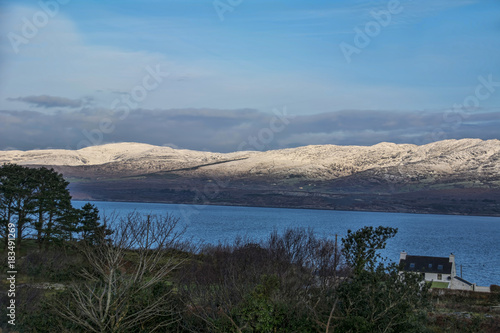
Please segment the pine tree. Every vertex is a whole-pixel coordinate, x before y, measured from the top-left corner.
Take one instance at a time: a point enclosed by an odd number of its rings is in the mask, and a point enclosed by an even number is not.
[[[12,222],[16,227],[16,250],[20,249],[22,240],[26,237],[33,236],[36,240],[40,250],[44,244],[46,249],[55,241],[62,240],[68,236],[68,232],[76,232],[79,217],[75,217],[74,209],[71,205],[71,198],[68,188],[69,183],[63,179],[63,175],[51,169],[43,168],[30,168],[13,164],[6,164],[0,167],[0,229],[6,245],[8,232],[7,227]]]
[[[36,220],[34,223],[37,241],[40,249],[44,243],[47,249],[50,243],[64,237],[65,225],[71,213],[71,197],[67,186],[70,184],[64,180],[63,176],[52,169],[42,168],[36,170],[36,193],[35,197],[36,213]]]
[[[87,202],[80,210],[80,216],[79,220],[78,231],[80,235],[82,240],[87,242],[91,244],[97,244],[98,240],[106,237],[110,233],[106,225],[101,225],[100,223],[99,210],[93,205]]]
[[[22,240],[26,236],[25,232],[33,219],[33,215],[35,206],[34,201],[34,196],[36,184],[35,173],[32,169],[25,167],[12,164],[5,164],[0,169],[0,176],[1,182],[0,191],[0,195],[2,223],[2,230],[6,231],[6,228],[9,223],[16,223],[16,250],[20,249]]]
[[[15,214],[14,209],[15,203],[15,199],[14,199],[17,188],[14,181],[15,175],[19,172],[19,168],[17,165],[9,164],[0,167],[0,222],[1,230],[0,228],[1,235],[5,241],[4,246],[6,249],[8,242],[8,227],[9,223],[14,222]]]

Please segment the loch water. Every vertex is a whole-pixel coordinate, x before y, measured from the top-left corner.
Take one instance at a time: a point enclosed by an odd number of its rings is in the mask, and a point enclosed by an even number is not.
[[[403,250],[412,255],[438,256],[447,257],[451,253],[455,254],[458,275],[462,267],[463,278],[483,286],[494,284],[500,285],[500,217],[494,217],[393,213],[297,209],[252,207],[180,205],[170,204],[90,201],[104,214],[116,213],[119,217],[134,211],[139,213],[163,215],[167,213],[180,218],[180,224],[187,226],[184,237],[207,243],[230,242],[238,236],[244,237],[258,241],[266,238],[274,228],[280,231],[290,227],[312,228],[317,235],[333,238],[337,235],[339,240],[346,235],[348,229],[354,230],[367,226],[388,226],[398,228],[396,237],[388,241],[387,247],[381,254],[396,263],[399,259],[399,253]],[[74,206],[80,207],[87,202],[74,201]]]

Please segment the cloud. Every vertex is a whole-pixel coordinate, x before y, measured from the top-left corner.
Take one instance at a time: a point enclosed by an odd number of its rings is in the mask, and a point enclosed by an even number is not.
[[[309,114],[349,108],[364,109],[416,109],[445,107],[452,101],[460,102],[474,86],[476,76],[491,72],[496,79],[497,64],[485,55],[494,54],[499,45],[489,42],[492,35],[481,32],[478,40],[473,30],[462,35],[459,43],[450,38],[450,44],[442,44],[446,33],[429,33],[424,29],[420,35],[411,35],[416,31],[384,32],[371,43],[351,66],[347,66],[338,44],[342,42],[353,43],[356,26],[362,27],[373,18],[369,12],[388,5],[363,1],[345,2],[335,5],[294,5],[284,11],[283,5],[250,7],[238,14],[238,25],[230,28],[218,22],[216,13],[210,10],[205,18],[214,22],[193,24],[192,16],[194,12],[182,10],[178,12],[166,11],[145,17],[125,14],[143,11],[127,10],[105,15],[100,11],[95,17],[76,13],[77,7],[65,6],[26,44],[19,45],[20,51],[16,55],[8,38],[0,38],[0,109],[21,110],[26,106],[7,97],[47,95],[73,97],[92,95],[99,106],[108,107],[115,98],[130,93],[148,74],[146,67],[160,64],[163,71],[171,74],[138,106],[144,108],[167,108],[208,107],[228,109],[246,107],[265,110],[271,105],[286,104],[297,114]],[[0,12],[0,21],[5,31],[22,35],[23,18],[31,19],[40,9],[38,5],[22,7],[15,2]],[[438,15],[441,7],[430,6],[431,0],[427,7],[404,3],[405,11],[393,19],[407,19],[405,15],[421,19],[426,11]],[[483,103],[498,106],[499,94]],[[262,24],[247,22],[245,18],[262,20]],[[445,5],[450,1],[433,1]],[[446,31],[454,31],[452,27],[446,26]],[[276,20],[285,20],[277,25]],[[489,45],[486,51],[482,45]]]
[[[356,110],[348,110],[287,118],[287,122],[281,123],[273,112],[266,113],[251,109],[231,110],[209,109],[176,109],[160,110],[138,109],[126,113],[105,109],[83,107],[82,110],[49,114],[32,111],[0,111],[0,149],[16,148],[22,150],[52,148],[75,149],[91,145],[115,142],[139,142],[157,145],[174,145],[180,148],[209,151],[228,152],[240,150],[263,150],[287,148],[315,144],[360,145],[371,145],[383,142],[422,144],[444,139],[478,138],[483,139],[499,139],[498,130],[500,123],[500,110],[478,110],[465,114],[460,119],[459,114],[445,116],[445,111],[417,111],[411,112]],[[285,109],[279,108],[279,114]]]
[[[130,93],[131,89],[141,83],[147,73],[146,66],[154,68],[160,64],[163,71],[172,73],[172,80],[188,72],[194,77],[200,73],[193,70],[189,72],[186,66],[177,65],[162,53],[140,49],[134,50],[108,45],[93,45],[85,42],[83,33],[76,26],[76,22],[66,15],[67,11],[61,7],[60,11],[27,43],[19,45],[19,53],[15,54],[9,38],[0,38],[0,52],[2,60],[0,64],[0,106],[4,109],[17,109],[15,102],[25,102],[36,107],[49,108],[61,106],[75,108],[87,105],[83,99],[71,100],[56,96],[73,97],[95,95],[96,90],[107,92],[117,91]],[[2,9],[0,19],[7,32],[12,32],[22,36],[22,24],[25,17],[30,19],[41,9],[37,6],[24,7],[13,5]],[[109,105],[107,100],[102,104]],[[155,94],[151,93],[150,99]],[[102,98],[101,94],[96,96]]]
[[[54,96],[44,95],[40,95],[38,96],[29,96],[14,98],[7,98],[7,100],[12,101],[17,101],[24,102],[37,107],[48,108],[64,107],[73,108],[78,108],[89,104],[91,100],[90,98],[72,99]]]

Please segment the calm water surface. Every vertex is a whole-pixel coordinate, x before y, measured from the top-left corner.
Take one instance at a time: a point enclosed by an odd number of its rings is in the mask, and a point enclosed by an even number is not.
[[[393,213],[335,211],[299,209],[216,206],[179,205],[144,203],[100,202],[90,202],[98,207],[102,214],[116,213],[123,214],[133,211],[148,214],[162,214],[169,213],[181,218],[181,223],[187,226],[186,236],[208,243],[231,241],[238,235],[258,240],[265,239],[274,228],[280,231],[288,227],[298,227],[313,228],[318,235],[334,238],[337,233],[340,239],[346,234],[348,229],[355,230],[365,226],[387,226],[399,228],[397,236],[389,241],[383,255],[394,261],[399,261],[399,252],[403,250],[413,255],[442,256],[446,257],[451,253],[455,253],[458,275],[462,264],[464,278],[479,285],[500,284],[500,217],[459,216]],[[80,207],[86,202],[74,201],[75,207]]]

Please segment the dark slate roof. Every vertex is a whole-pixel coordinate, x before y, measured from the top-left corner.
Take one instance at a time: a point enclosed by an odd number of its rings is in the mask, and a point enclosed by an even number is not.
[[[427,273],[436,273],[451,274],[452,267],[452,263],[450,262],[448,257],[439,257],[421,256],[417,256],[407,255],[405,260],[400,260],[400,264],[404,264],[403,268],[405,271],[409,271]]]

